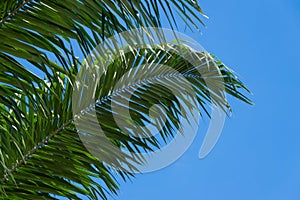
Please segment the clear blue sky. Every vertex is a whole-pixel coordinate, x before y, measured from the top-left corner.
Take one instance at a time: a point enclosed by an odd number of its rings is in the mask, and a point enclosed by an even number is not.
[[[205,21],[208,29],[202,29],[203,35],[196,33],[187,33],[203,45],[206,49],[215,54],[227,65],[235,70],[254,94],[251,98],[257,104],[252,107],[235,100],[231,101],[234,111],[233,116],[227,120],[221,138],[211,154],[203,160],[199,160],[197,155],[202,141],[205,130],[201,130],[193,144],[180,160],[165,169],[152,173],[137,176],[132,183],[121,183],[120,200],[167,200],[171,199],[204,200],[300,200],[300,135],[299,126],[300,122],[299,109],[300,86],[299,82],[300,64],[298,60],[300,56],[300,2],[296,0],[254,0],[250,1],[232,0],[221,1],[211,0],[199,0],[205,12],[209,15],[210,19]]]

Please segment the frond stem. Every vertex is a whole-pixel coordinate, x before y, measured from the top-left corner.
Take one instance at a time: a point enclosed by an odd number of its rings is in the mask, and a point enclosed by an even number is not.
[[[71,119],[65,123],[55,131],[40,142],[32,149],[20,160],[17,163],[9,172],[6,172],[4,176],[1,180],[1,182],[7,181],[10,174],[11,174],[17,170],[21,165],[26,163],[26,159],[27,161],[31,155],[35,153],[38,149],[44,145],[56,135],[67,126],[71,124],[74,119],[73,118]]]
[[[10,14],[3,18],[0,22],[0,27],[10,18],[11,18],[21,9],[28,3],[32,0],[25,0],[23,3],[13,10]]]

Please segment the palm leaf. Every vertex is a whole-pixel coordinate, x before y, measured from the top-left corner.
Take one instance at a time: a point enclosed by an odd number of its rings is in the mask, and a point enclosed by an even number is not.
[[[197,3],[191,0],[130,1],[116,0],[96,1],[92,0],[40,1],[31,0],[15,1],[6,0],[0,2],[0,121],[0,154],[1,194],[4,199],[56,199],[63,196],[72,199],[80,199],[81,194],[93,199],[107,199],[107,194],[117,194],[118,186],[115,178],[118,174],[125,180],[132,176],[131,171],[122,169],[123,163],[133,170],[132,162],[143,163],[143,158],[125,154],[115,154],[115,149],[126,149],[130,152],[150,151],[154,148],[159,148],[159,140],[154,137],[137,137],[120,130],[113,121],[111,103],[113,94],[121,97],[130,92],[128,87],[122,93],[115,91],[116,81],[111,78],[113,73],[120,77],[126,73],[135,73],[133,69],[139,70],[143,60],[153,60],[153,69],[161,63],[165,63],[184,74],[197,92],[197,101],[205,108],[204,103],[213,103],[219,96],[213,96],[196,71],[177,54],[157,48],[151,49],[134,49],[110,65],[108,73],[104,74],[97,89],[95,98],[98,100],[94,109],[87,109],[89,105],[83,104],[80,111],[85,111],[80,119],[76,119],[72,110],[72,97],[75,80],[81,64],[81,57],[86,57],[96,45],[116,33],[142,26],[161,26],[160,19],[165,16],[173,27],[177,15],[188,21],[197,29],[200,21],[198,14],[203,12]],[[179,117],[185,117],[185,113],[176,109],[178,102],[167,89],[149,83],[145,80],[143,89],[137,90],[129,108],[135,122],[143,125],[150,120],[147,110],[158,101],[154,99],[161,99],[161,104],[168,110],[167,127],[161,130],[160,135],[165,141],[173,135],[173,127],[180,129]],[[246,89],[233,73],[221,63],[213,60],[209,61],[217,64],[222,73],[223,83],[228,93],[246,102],[250,102],[238,89]],[[84,135],[96,152],[103,152],[96,156],[88,152],[81,139]],[[100,123],[110,143],[98,136],[93,128]],[[157,71],[161,76],[161,81],[167,82],[172,74]],[[80,120],[89,126],[75,126]],[[150,130],[144,129],[140,133],[150,134]],[[190,53],[190,48],[182,48],[186,53]],[[97,120],[92,120],[94,112]],[[128,86],[135,83],[129,81]],[[162,95],[159,91],[166,91]],[[224,102],[224,107],[229,106]],[[188,104],[188,100],[182,99]]]

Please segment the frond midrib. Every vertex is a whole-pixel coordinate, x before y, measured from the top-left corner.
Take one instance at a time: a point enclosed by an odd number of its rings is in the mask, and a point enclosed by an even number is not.
[[[1,19],[0,23],[0,27],[2,27],[7,21],[8,20],[10,19],[18,13],[18,11],[22,9],[25,5],[29,3],[31,0],[25,0],[23,3],[13,10],[10,14],[6,16],[2,19]]]

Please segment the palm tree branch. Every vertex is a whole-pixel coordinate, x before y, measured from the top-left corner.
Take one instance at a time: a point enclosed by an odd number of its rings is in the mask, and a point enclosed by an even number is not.
[[[38,145],[33,148],[18,162],[16,166],[5,175],[5,181],[9,181],[7,179],[10,175],[15,179],[19,177],[20,169],[25,169],[32,158],[35,163],[36,156],[44,153],[43,149],[46,148],[48,149],[52,146],[57,147],[55,141],[61,137],[67,137],[67,134],[58,134],[67,129],[76,118],[71,118],[65,123],[57,129],[51,134],[44,137]],[[178,79],[179,75],[171,73],[167,73],[160,76],[154,76],[140,81],[139,84],[135,82],[131,83],[121,90],[114,90],[107,96],[101,96],[100,101],[96,105],[96,109],[104,109],[103,105],[107,105],[112,96],[116,96],[117,95],[122,96],[123,92],[128,92],[128,89],[135,87],[141,84],[149,84],[149,82],[153,82],[154,80],[159,81],[172,78]],[[175,64],[177,65],[173,66],[179,70],[184,70],[184,67],[182,66],[184,63],[177,59],[174,60],[175,56],[167,52],[163,53],[160,50],[159,52],[152,50],[149,57],[160,63],[165,63],[165,61],[169,61],[171,66]],[[189,68],[184,71],[181,71],[184,76],[191,81],[202,79],[198,74],[192,74],[197,71]],[[139,139],[135,138],[131,139],[127,137],[126,141],[131,141],[133,144],[144,147],[148,147],[143,145]],[[131,59],[130,63],[140,63],[132,60],[138,59],[140,60],[140,53],[138,57],[137,54],[131,51],[132,55],[128,57]],[[74,115],[78,118],[82,117],[91,110],[86,108],[78,112],[84,114]],[[157,147],[159,146],[152,137],[147,140],[143,143],[148,142]],[[172,136],[171,130],[166,129],[161,135],[168,133]],[[115,69],[124,73],[130,69],[125,70],[120,67]],[[234,79],[236,79],[229,74],[231,73],[224,71],[224,76],[229,76]],[[170,119],[170,123],[176,123],[176,121]],[[105,125],[106,122],[103,121],[101,125]],[[123,144],[129,148],[128,143]],[[107,134],[112,138],[114,138],[111,134]],[[10,188],[12,186],[7,186],[6,190]],[[118,66],[125,66],[119,63]],[[209,101],[209,94],[206,99]],[[172,113],[176,115],[181,113]],[[158,55],[156,58],[153,54]],[[110,86],[113,88],[114,83]],[[51,152],[55,149],[51,148]],[[107,95],[107,92],[102,93]],[[70,139],[65,140],[70,142]],[[12,176],[13,172],[16,175]],[[202,83],[198,81],[197,84]],[[145,96],[146,99],[150,97]],[[91,108],[91,105],[87,106]],[[142,113],[145,111],[139,111]],[[238,82],[236,82],[238,87]],[[141,104],[137,102],[136,104]],[[118,133],[122,134],[121,132]],[[199,99],[202,100],[202,98]]]
[[[28,3],[32,0],[25,0],[22,4],[18,5],[17,6],[14,10],[7,12],[10,14],[8,14],[1,19],[0,22],[0,27],[5,24],[6,21],[11,18],[20,10]]]
[[[80,62],[73,50],[78,46],[85,57],[98,44],[116,33],[133,28],[145,26],[161,26],[160,20],[163,13],[167,16],[171,25],[176,22],[177,15],[197,28],[195,21],[202,22],[195,13],[204,14],[195,0],[160,0],[158,5],[155,0],[149,0],[154,10],[148,9],[147,3],[121,0],[117,3],[111,0],[100,1],[86,0],[81,1],[67,0],[63,2],[57,1],[36,1],[32,2],[26,1],[10,1],[11,7],[5,7],[5,0],[0,3],[0,7],[6,9],[0,22],[0,96],[0,135],[0,170],[5,175],[0,181],[2,198],[24,199],[55,199],[60,196],[77,199],[79,194],[88,196],[92,199],[96,199],[100,196],[105,200],[107,194],[115,194],[118,187],[114,178],[118,174],[125,180],[133,174],[117,170],[116,175],[113,169],[105,165],[87,151],[78,134],[83,134],[74,125],[74,119],[71,107],[71,92],[79,68]],[[151,146],[159,146],[155,138],[144,139],[131,137],[118,130],[112,128],[115,124],[105,121],[101,113],[106,113],[110,118],[109,107],[109,98],[111,94],[117,94],[111,87],[116,83],[112,81],[111,86],[99,88],[98,98],[107,97],[108,99],[96,105],[97,116],[99,121],[89,121],[91,132],[97,131],[94,126],[100,123],[107,137],[117,148],[126,148],[130,151],[139,152],[139,146],[145,150],[151,150]],[[250,102],[238,89],[246,89],[242,83],[225,68],[224,73],[225,86],[228,93],[246,102]],[[142,117],[150,105],[145,100],[141,102],[136,101],[131,110],[136,109],[137,105],[145,104],[144,109],[140,105],[136,118]],[[115,163],[120,155],[116,155],[116,159],[110,159],[114,152],[103,145],[103,159],[111,163]],[[169,118],[168,125],[178,127],[176,117],[180,116],[180,111],[173,109]],[[199,88],[199,101],[206,100],[210,102],[209,94]],[[195,84],[201,84],[200,77],[192,75],[186,78]],[[161,132],[161,137],[172,136],[172,128],[168,127]],[[173,102],[171,96],[166,95],[165,103],[176,107],[177,102]],[[150,86],[146,88],[153,93],[158,90]],[[145,99],[153,102],[153,97],[144,95]],[[36,70],[42,72],[42,76],[35,75]],[[97,183],[93,178],[102,180],[103,184]],[[88,119],[89,112],[81,117]],[[50,180],[43,183],[43,179]],[[161,13],[160,7],[165,12]],[[147,120],[147,116],[142,119]]]
[[[28,160],[36,151],[44,146],[50,140],[56,135],[59,134],[60,131],[66,127],[71,124],[74,119],[71,119],[65,123],[60,127],[54,131],[54,132],[50,134],[40,142],[27,153],[26,153],[24,157],[18,161],[17,160],[17,164],[10,170],[9,169],[9,173],[7,172],[5,173],[3,179],[2,177],[1,182],[7,181],[9,176],[15,172],[21,165],[26,164],[26,160]]]

